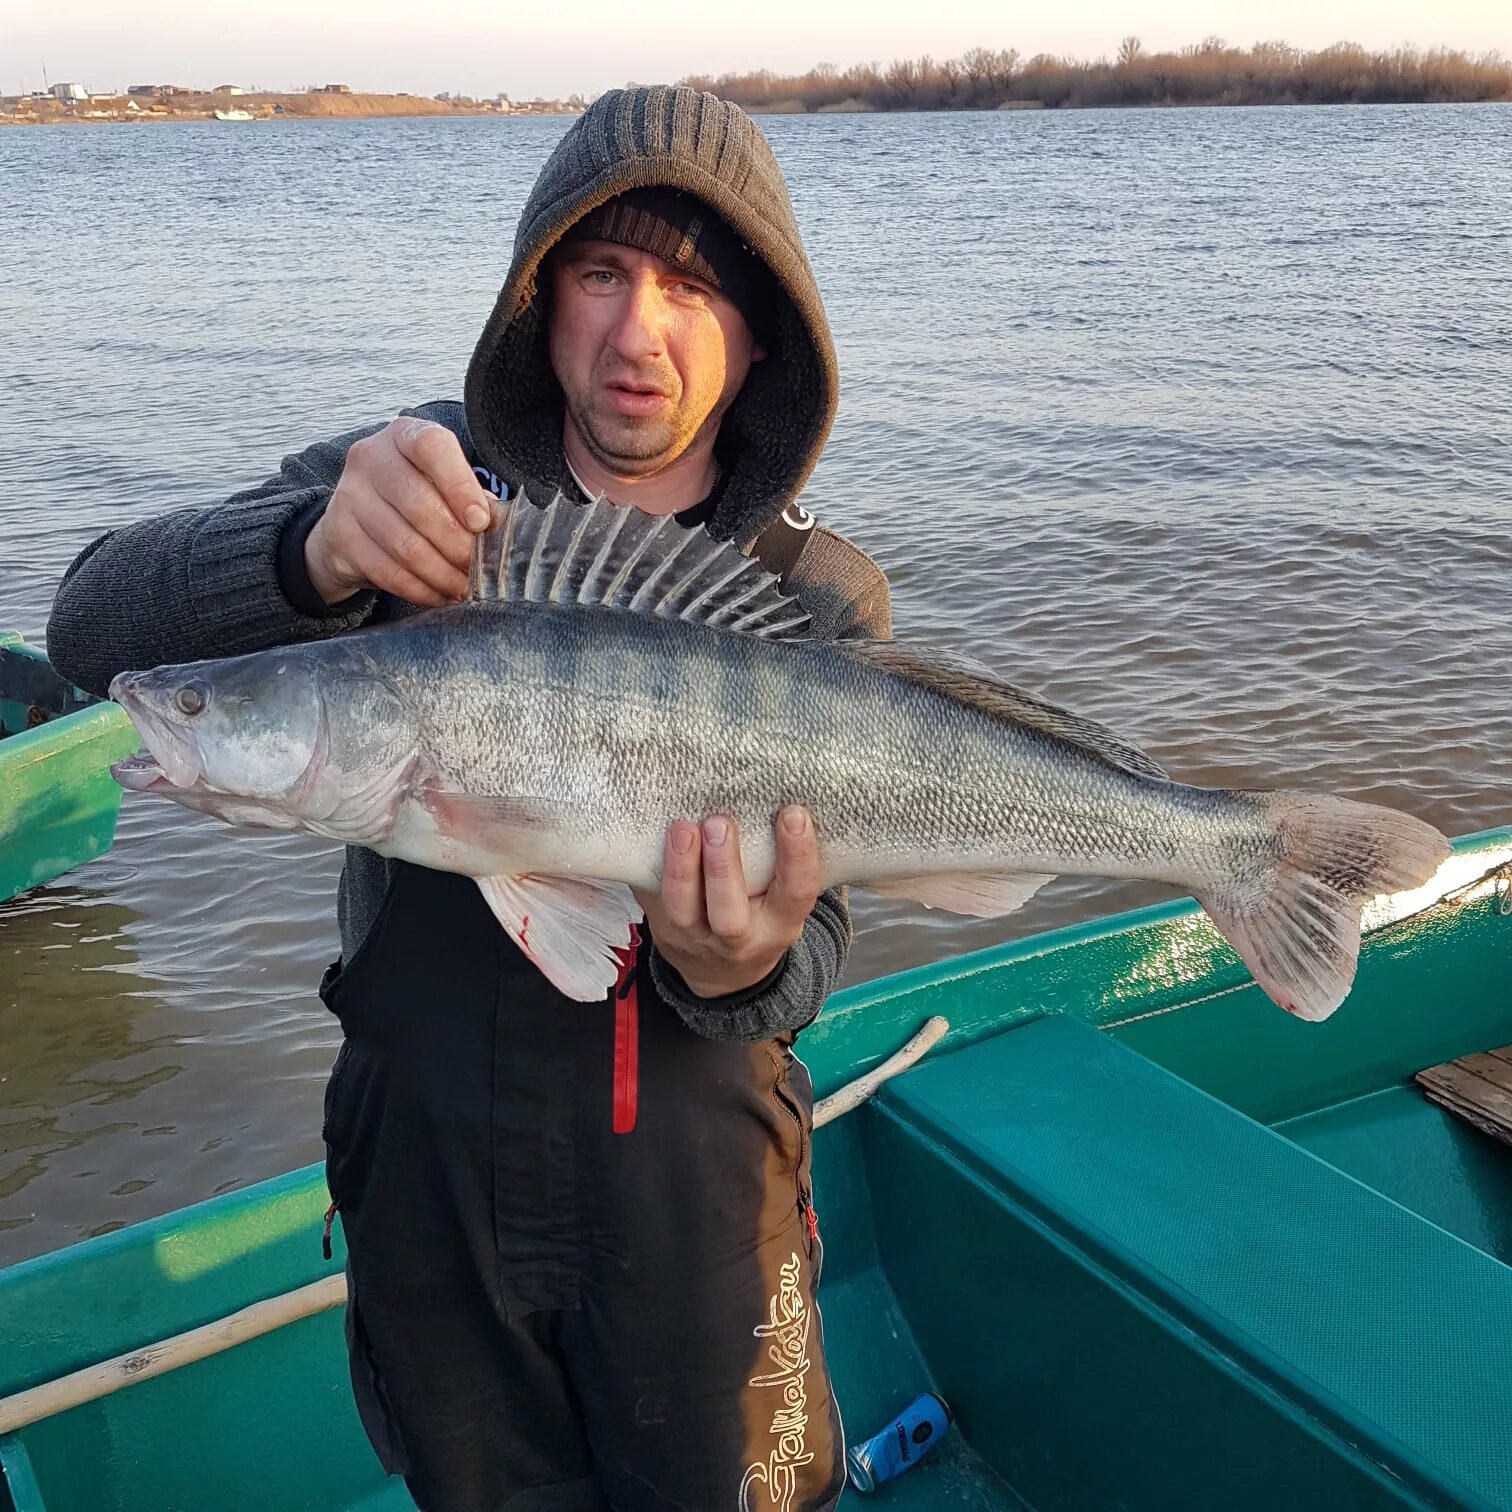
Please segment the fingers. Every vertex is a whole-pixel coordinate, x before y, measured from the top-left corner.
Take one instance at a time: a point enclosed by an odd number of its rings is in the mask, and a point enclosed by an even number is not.
[[[700,826],[681,820],[668,827],[659,894],[639,894],[658,950],[696,996],[713,999],[747,988],[769,977],[801,934],[819,890],[820,876],[816,828],[806,809],[784,809],[775,830],[776,867],[770,889],[756,900],[748,896],[738,824],[727,815],[707,815]]]
[[[429,608],[465,599],[475,531],[485,529],[492,520],[492,500],[473,474],[456,436],[441,426],[412,417],[400,417],[382,430],[357,441],[349,448],[341,477],[322,520],[307,542],[307,559],[318,588],[327,598],[364,587],[379,588]]]
[[[733,819],[720,815],[710,815],[704,821],[702,827],[702,861],[705,909],[711,934],[729,940],[744,938],[750,928],[751,914],[740,851],[739,830]]]
[[[467,571],[454,564],[423,528],[416,529],[403,509],[378,501],[378,506],[355,514],[355,522],[367,539],[385,555],[393,571],[420,581],[443,603],[465,598],[468,585]],[[438,505],[438,512],[446,517],[448,531],[458,535],[464,534]]]
[[[474,532],[461,516],[475,509],[481,530],[492,520],[486,493],[466,465],[456,437],[439,425],[402,418],[375,436],[355,443],[348,454],[348,466],[382,501],[401,514],[406,522],[459,570],[465,572],[470,562]],[[452,454],[467,472],[468,495],[460,514],[425,468],[412,460],[412,454],[428,465],[438,465],[434,459]],[[420,426],[420,439],[404,428]],[[444,476],[450,476],[446,466],[439,466]],[[403,445],[399,438],[412,437]],[[455,493],[456,479],[450,481]]]
[[[404,565],[403,558],[369,534],[360,519],[349,521],[344,554],[351,564],[360,583],[390,593],[422,607],[441,607],[458,601],[448,575],[454,571],[444,562],[427,577]],[[415,559],[424,555],[416,548],[410,548],[410,558]],[[398,519],[391,510],[379,518]]]
[[[762,910],[775,933],[796,938],[813,909],[821,888],[821,875],[816,827],[808,810],[798,806],[788,806],[779,813],[775,829],[776,870],[762,902]]]
[[[397,451],[429,482],[457,525],[474,534],[485,530],[491,521],[491,501],[467,461],[458,438],[443,426],[414,417],[398,417],[388,428]]]
[[[677,821],[669,826],[664,848],[660,901],[663,914],[678,930],[691,931],[702,928],[705,923],[703,874],[701,862],[701,832],[697,825],[684,821]]]

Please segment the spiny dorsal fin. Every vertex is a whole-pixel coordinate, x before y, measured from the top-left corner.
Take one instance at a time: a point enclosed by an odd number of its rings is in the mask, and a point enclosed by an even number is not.
[[[1170,781],[1169,774],[1140,749],[1104,725],[997,679],[969,658],[956,653],[918,651],[890,641],[838,641],[835,648],[857,656],[884,671],[997,718],[1012,721],[1084,747],[1114,765],[1133,774],[1162,781]]]
[[[470,578],[470,598],[610,607],[667,618],[680,618],[774,639],[803,639],[809,635],[810,617],[798,601],[780,592],[777,578],[731,543],[716,540],[704,530],[681,527],[672,516],[652,516],[633,508],[615,506],[602,497],[584,506],[558,493],[543,510],[521,493],[497,505],[494,525],[475,542]]]

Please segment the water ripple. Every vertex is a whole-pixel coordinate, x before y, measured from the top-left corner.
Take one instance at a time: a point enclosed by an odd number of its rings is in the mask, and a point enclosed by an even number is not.
[[[1184,777],[1212,783],[1297,783],[1408,806],[1452,832],[1508,821],[1512,452],[1505,412],[1512,381],[1512,158],[1505,149],[1512,108],[1484,106],[779,119],[763,122],[784,165],[829,309],[846,381],[840,416],[808,502],[882,561],[894,583],[899,634],[973,651],[1001,674],[1123,728]],[[0,217],[8,238],[0,299],[0,624],[40,638],[58,575],[92,535],[130,519],[219,498],[270,473],[288,450],[435,395],[453,395],[509,255],[514,216],[563,122],[458,120],[0,132]],[[113,854],[0,911],[0,1264],[316,1158],[320,1089],[338,1034],[312,989],[335,948],[335,851],[305,838],[243,836],[162,805],[128,801]],[[970,921],[861,897],[852,980],[1163,896],[1154,886],[1058,882],[1007,921]]]

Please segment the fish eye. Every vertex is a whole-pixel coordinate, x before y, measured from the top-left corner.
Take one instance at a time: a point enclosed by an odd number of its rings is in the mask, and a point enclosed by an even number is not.
[[[174,696],[175,705],[182,714],[192,717],[202,712],[208,703],[208,695],[204,685],[196,680],[191,680],[180,686]]]

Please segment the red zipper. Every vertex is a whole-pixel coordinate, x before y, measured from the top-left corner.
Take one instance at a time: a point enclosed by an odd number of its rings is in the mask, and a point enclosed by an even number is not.
[[[804,1214],[807,1240],[809,1252],[812,1257],[813,1247],[819,1237],[819,1233],[817,1212],[809,1195],[805,1192],[800,1192],[800,1205]]]
[[[620,972],[614,988],[615,1018],[613,1112],[613,1133],[620,1134],[630,1133],[636,1126],[638,1102],[638,994],[636,969],[640,937],[638,927],[632,925],[629,947],[621,954]]]

